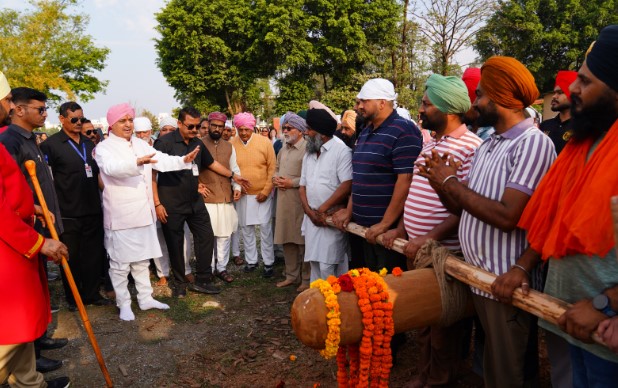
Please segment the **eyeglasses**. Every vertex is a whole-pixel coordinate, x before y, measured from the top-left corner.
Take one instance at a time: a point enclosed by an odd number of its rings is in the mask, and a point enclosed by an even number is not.
[[[87,120],[88,119],[84,117],[78,118],[80,117],[73,117],[70,119],[70,123],[72,124],[76,124],[79,120],[82,124],[85,123]]]
[[[48,107],[46,106],[37,107],[26,105],[19,105],[17,106],[25,107],[37,110],[40,115],[43,115],[48,109]]]
[[[260,132],[264,133],[267,132],[265,133],[269,132],[269,129],[261,129]]]
[[[186,126],[188,130],[192,130],[197,129],[195,130],[199,129],[199,124],[192,124],[188,125],[184,123],[181,123],[185,126]]]
[[[85,132],[86,136],[89,136],[96,133],[96,130],[86,130]]]
[[[223,125],[210,124],[209,127],[212,129],[223,129],[226,127]]]
[[[290,131],[296,128],[293,127],[288,125],[286,125],[282,127],[282,131]]]

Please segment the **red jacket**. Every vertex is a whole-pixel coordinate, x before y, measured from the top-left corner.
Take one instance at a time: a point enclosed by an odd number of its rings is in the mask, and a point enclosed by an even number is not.
[[[46,283],[43,263],[39,259],[38,254],[44,242],[44,238],[33,229],[33,195],[21,171],[4,146],[0,144],[0,288],[0,345],[16,344],[30,342],[42,335],[51,319],[48,288]]]

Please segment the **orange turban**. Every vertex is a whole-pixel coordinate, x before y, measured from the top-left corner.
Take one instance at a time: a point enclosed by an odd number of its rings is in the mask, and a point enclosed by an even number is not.
[[[357,114],[355,111],[351,110],[346,110],[348,111],[345,111],[341,119],[342,123],[346,123],[354,132],[356,129],[356,122]]]
[[[487,60],[481,69],[481,76],[480,85],[483,90],[493,102],[506,108],[515,109],[522,109],[531,105],[539,95],[533,75],[530,72],[522,63],[511,57],[493,56]]]

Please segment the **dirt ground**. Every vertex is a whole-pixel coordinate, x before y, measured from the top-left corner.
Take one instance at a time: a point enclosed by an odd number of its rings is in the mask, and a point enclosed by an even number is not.
[[[297,294],[295,287],[278,288],[274,285],[282,279],[283,263],[276,264],[276,277],[269,279],[262,278],[260,270],[249,274],[242,273],[242,268],[230,263],[230,272],[236,279],[232,284],[223,284],[219,281],[222,291],[219,295],[210,296],[189,292],[187,298],[179,300],[172,299],[168,286],[155,287],[156,297],[172,307],[169,311],[140,311],[135,300],[132,306],[137,319],[132,322],[119,321],[117,308],[113,306],[97,307],[88,305],[87,312],[115,387],[312,387],[317,383],[322,387],[336,387],[336,360],[324,360],[316,351],[305,346],[296,339],[290,324],[290,307]],[[63,301],[60,281],[52,282],[52,297],[60,304],[61,310],[55,314],[49,332],[52,337],[68,337],[69,345],[62,349],[43,352],[47,357],[64,360],[64,366],[57,371],[47,374],[46,378],[67,375],[71,378],[75,387],[104,387],[105,383],[95,356],[77,312],[69,312]],[[391,375],[391,387],[401,387],[415,374],[418,355],[414,332],[409,332],[407,342],[401,349]],[[482,387],[482,380],[472,372],[469,359],[455,387]],[[546,357],[542,355],[541,387],[549,387]],[[290,361],[290,355],[296,355],[296,361]]]

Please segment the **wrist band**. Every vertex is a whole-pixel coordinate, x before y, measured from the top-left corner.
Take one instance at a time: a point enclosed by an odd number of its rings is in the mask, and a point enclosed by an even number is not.
[[[448,176],[443,180],[442,185],[443,186],[445,185],[447,181],[453,178],[457,179],[458,183],[459,181],[459,180],[457,176],[455,175],[450,175]]]
[[[524,272],[529,277],[530,277],[530,273],[522,266],[518,264],[513,264],[511,267],[511,269],[516,268]]]

